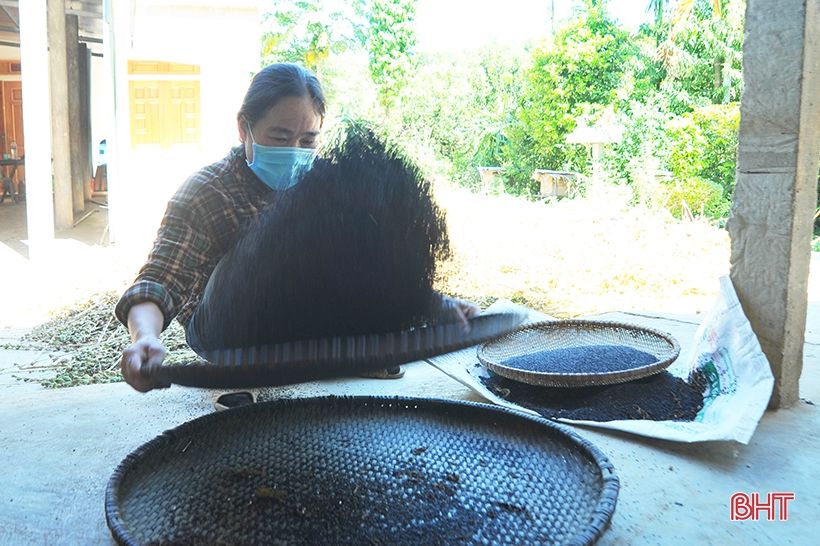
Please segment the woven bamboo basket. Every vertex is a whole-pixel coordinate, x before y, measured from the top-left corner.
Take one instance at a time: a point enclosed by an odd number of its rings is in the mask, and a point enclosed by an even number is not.
[[[162,434],[131,453],[114,472],[106,491],[105,513],[113,537],[119,545],[197,545],[330,544],[337,545],[386,544],[411,546],[493,544],[516,545],[592,545],[603,534],[615,510],[620,483],[612,465],[596,447],[568,429],[552,422],[485,404],[428,399],[360,397],[269,401],[206,415]]]
[[[488,370],[506,378],[531,385],[550,387],[581,387],[607,385],[625,382],[649,376],[663,371],[679,356],[680,347],[676,339],[669,334],[655,329],[619,322],[584,320],[573,319],[541,322],[527,325],[480,346],[477,351],[479,360]],[[608,345],[633,349],[654,356],[653,362],[611,371],[585,371],[581,365],[577,371],[535,371],[523,369],[511,363],[517,357],[545,351],[590,347],[597,345]]]

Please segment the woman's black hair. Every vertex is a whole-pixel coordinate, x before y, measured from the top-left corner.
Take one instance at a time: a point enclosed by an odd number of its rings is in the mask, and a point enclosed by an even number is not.
[[[287,97],[303,97],[308,96],[312,101],[316,112],[323,120],[325,113],[325,98],[318,78],[309,70],[298,65],[290,63],[275,63],[266,67],[255,75],[247,91],[237,117],[253,126],[272,107],[280,100]]]

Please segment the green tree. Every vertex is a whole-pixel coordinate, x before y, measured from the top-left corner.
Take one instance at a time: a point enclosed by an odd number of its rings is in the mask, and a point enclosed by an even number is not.
[[[536,185],[529,179],[533,170],[539,168],[584,170],[586,166],[586,152],[581,146],[566,144],[566,135],[574,129],[580,116],[592,119],[607,106],[616,102],[629,59],[635,56],[637,51],[628,34],[607,17],[603,7],[589,6],[586,12],[557,33],[552,43],[535,50],[526,78],[526,88],[519,106],[517,122],[510,130],[510,142],[507,150],[505,164],[514,178],[513,191],[520,193],[533,193]]]
[[[739,100],[742,86],[741,62],[745,0],[680,0],[673,11],[667,36],[658,47],[658,55],[666,72],[662,88],[671,98],[674,111],[680,114],[708,104],[726,103]]]
[[[721,188],[722,196],[728,199],[733,193],[735,178],[738,130],[740,116],[738,102],[724,105],[711,105],[700,108],[669,121],[667,128],[669,137],[666,162],[676,178],[682,179],[694,177],[699,177],[715,183]]]
[[[414,51],[416,40],[413,24],[415,13],[415,0],[370,0],[366,10],[368,25],[366,40],[369,57],[369,64],[371,76],[377,88],[379,101],[386,113],[390,112],[414,69]]]
[[[472,51],[420,54],[417,60],[418,66],[401,92],[388,120],[389,130],[394,137],[408,143],[411,152],[424,163],[424,167],[428,172],[449,176],[452,180],[469,187],[476,187],[478,183],[477,166],[499,166],[501,159],[499,155],[504,146],[506,128],[512,120],[512,113],[521,94],[523,53],[495,46]]]
[[[645,11],[652,12],[654,16],[654,24],[659,27],[663,24],[666,11],[669,4],[669,0],[650,0]]]
[[[351,3],[333,0],[286,0],[276,3],[276,10],[263,14],[262,60],[264,65],[276,62],[294,62],[304,66],[321,76],[329,56],[361,45],[364,25],[358,6],[359,0]]]

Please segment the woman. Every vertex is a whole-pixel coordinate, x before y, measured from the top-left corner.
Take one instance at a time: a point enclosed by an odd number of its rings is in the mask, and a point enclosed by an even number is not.
[[[159,365],[167,354],[158,337],[174,317],[186,328],[199,303],[208,280],[218,262],[234,245],[243,226],[269,204],[276,191],[284,190],[294,184],[300,170],[310,166],[317,146],[325,114],[325,100],[319,81],[310,71],[293,64],[282,63],[268,66],[255,76],[247,92],[237,117],[239,138],[243,145],[235,148],[222,160],[197,172],[185,182],[170,201],[148,260],[140,271],[134,284],[123,294],[115,309],[116,316],[128,329],[132,342],[123,352],[121,363],[123,377],[136,390],[143,392],[168,385],[160,385],[140,372],[144,365]],[[465,302],[451,300],[454,318],[463,321],[479,312],[478,306]],[[251,393],[237,393],[217,399],[217,407],[237,405],[254,401]],[[401,371],[395,371],[376,375],[383,377],[401,377]]]

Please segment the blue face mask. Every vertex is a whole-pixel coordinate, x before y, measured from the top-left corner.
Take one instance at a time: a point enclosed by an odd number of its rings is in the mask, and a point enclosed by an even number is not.
[[[252,142],[253,162],[246,161],[251,170],[270,188],[276,190],[285,190],[295,185],[304,173],[310,169],[316,154],[314,149],[304,148],[263,146],[256,143],[249,125],[248,129]]]

